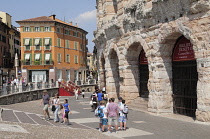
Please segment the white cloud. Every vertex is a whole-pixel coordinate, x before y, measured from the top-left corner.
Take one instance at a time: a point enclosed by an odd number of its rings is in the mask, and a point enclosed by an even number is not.
[[[80,24],[80,23],[91,22],[96,22],[96,10],[91,10],[93,11],[88,11],[79,15],[79,16],[74,19],[73,18],[73,22]]]

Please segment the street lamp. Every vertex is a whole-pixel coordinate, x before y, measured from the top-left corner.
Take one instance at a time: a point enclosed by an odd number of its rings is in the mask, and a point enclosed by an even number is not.
[[[18,80],[18,67],[19,65],[18,56],[16,52],[15,57],[15,63],[16,73],[16,77]]]

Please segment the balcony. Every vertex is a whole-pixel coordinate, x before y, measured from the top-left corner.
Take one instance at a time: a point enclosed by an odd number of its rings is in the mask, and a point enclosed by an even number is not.
[[[22,60],[21,63],[21,65],[28,65],[33,66],[37,66],[42,65],[40,66],[47,65],[52,65],[55,63],[51,60],[47,61],[48,60],[40,61],[34,61],[26,60]]]

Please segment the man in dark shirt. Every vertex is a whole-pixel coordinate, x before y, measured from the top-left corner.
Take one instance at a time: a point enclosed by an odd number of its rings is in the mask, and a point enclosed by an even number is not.
[[[44,104],[42,105],[44,105],[43,111],[44,117],[43,119],[47,120],[51,120],[50,119],[48,108],[50,106],[49,101],[50,103],[50,97],[47,92],[47,90],[44,90],[43,93],[43,97],[40,105]],[[49,117],[46,117],[47,116]]]

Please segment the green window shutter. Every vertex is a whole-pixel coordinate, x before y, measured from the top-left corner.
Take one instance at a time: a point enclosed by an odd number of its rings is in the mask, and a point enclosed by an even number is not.
[[[43,42],[42,44],[42,39],[41,37],[39,42],[40,44],[38,45],[42,46]]]
[[[52,38],[50,38],[50,46],[52,46]]]
[[[30,42],[30,46],[33,46],[33,41],[32,43],[33,39],[31,37]]]
[[[52,53],[50,53],[50,59],[52,62]]]
[[[32,64],[32,54],[30,54],[30,64]]]
[[[50,26],[49,29],[50,32],[52,30]]]
[[[40,54],[40,62],[42,62],[42,54]]]
[[[45,52],[44,57],[44,64],[46,64],[46,59],[45,61],[46,54]]]
[[[32,39],[33,41],[32,45],[29,46],[35,46],[35,38]],[[34,44],[33,45],[33,43],[34,43]]]
[[[23,26],[22,31],[25,32],[25,27],[24,28]]]
[[[34,31],[33,30],[33,27],[30,27],[30,32]]]
[[[22,46],[24,46],[25,40],[25,38],[23,38]]]
[[[43,32],[44,31],[44,27],[40,27],[40,31]]]

